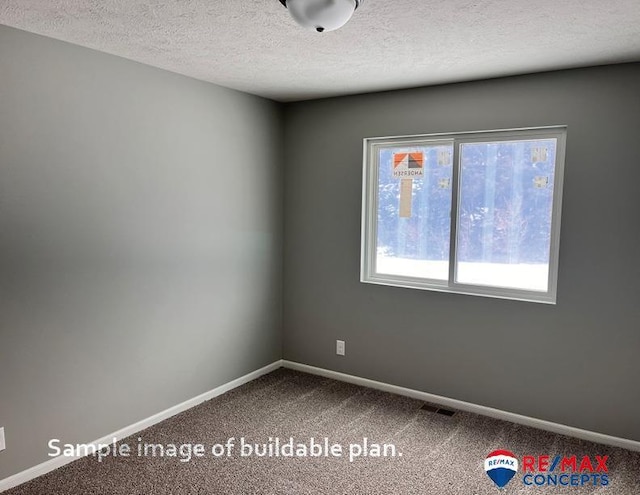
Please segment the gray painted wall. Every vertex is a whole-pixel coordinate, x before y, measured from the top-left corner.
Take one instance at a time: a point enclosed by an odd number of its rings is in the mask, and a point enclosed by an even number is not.
[[[608,434],[640,440],[640,303],[640,250],[640,63],[544,74],[412,90],[331,99],[287,105],[285,115],[285,171],[284,358]],[[363,137],[537,126],[567,123],[568,129],[558,294],[556,306],[363,284],[359,282],[362,144]],[[335,356],[335,339],[346,339],[346,357]]]
[[[281,110],[278,104],[96,52],[0,26],[0,425],[6,428],[7,450],[0,453],[0,479],[47,460],[46,442],[55,437],[74,443],[94,440],[281,358],[281,277],[282,243]]]

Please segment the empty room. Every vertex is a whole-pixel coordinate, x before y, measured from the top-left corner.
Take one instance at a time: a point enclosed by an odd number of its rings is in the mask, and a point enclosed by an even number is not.
[[[1,0],[0,5],[0,492],[7,495],[251,494],[462,495],[640,495],[640,5],[639,1],[357,0],[107,0]]]

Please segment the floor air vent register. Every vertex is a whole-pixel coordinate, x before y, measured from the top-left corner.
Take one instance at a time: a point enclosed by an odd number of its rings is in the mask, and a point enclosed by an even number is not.
[[[450,417],[454,415],[455,411],[450,410],[442,408],[429,404],[425,404],[419,409],[429,412],[439,414]]]

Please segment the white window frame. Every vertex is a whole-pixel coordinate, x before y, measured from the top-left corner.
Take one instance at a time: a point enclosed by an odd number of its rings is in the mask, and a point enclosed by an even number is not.
[[[481,296],[551,304],[556,304],[559,257],[561,214],[567,126],[548,126],[544,127],[494,130],[387,137],[365,138],[364,142],[361,249],[361,282],[374,284]],[[516,140],[539,140],[543,139],[557,139],[555,164],[549,259],[548,288],[547,292],[455,283],[457,262],[457,228],[460,191],[460,172],[459,153],[462,144],[481,142],[494,142]],[[378,197],[379,148],[391,147],[440,145],[444,142],[453,143],[451,219],[451,231],[449,262],[449,277],[446,281],[398,275],[382,274],[376,272],[376,260]]]

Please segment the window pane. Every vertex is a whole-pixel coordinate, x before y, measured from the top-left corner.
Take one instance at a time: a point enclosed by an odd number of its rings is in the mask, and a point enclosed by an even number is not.
[[[448,142],[425,146],[379,148],[378,163],[376,273],[405,276],[447,281],[448,277],[449,261],[452,167],[453,143]]]
[[[544,139],[460,144],[460,186],[458,220],[456,282],[468,284],[521,289],[546,292],[548,288],[549,262],[556,147],[556,139]]]

